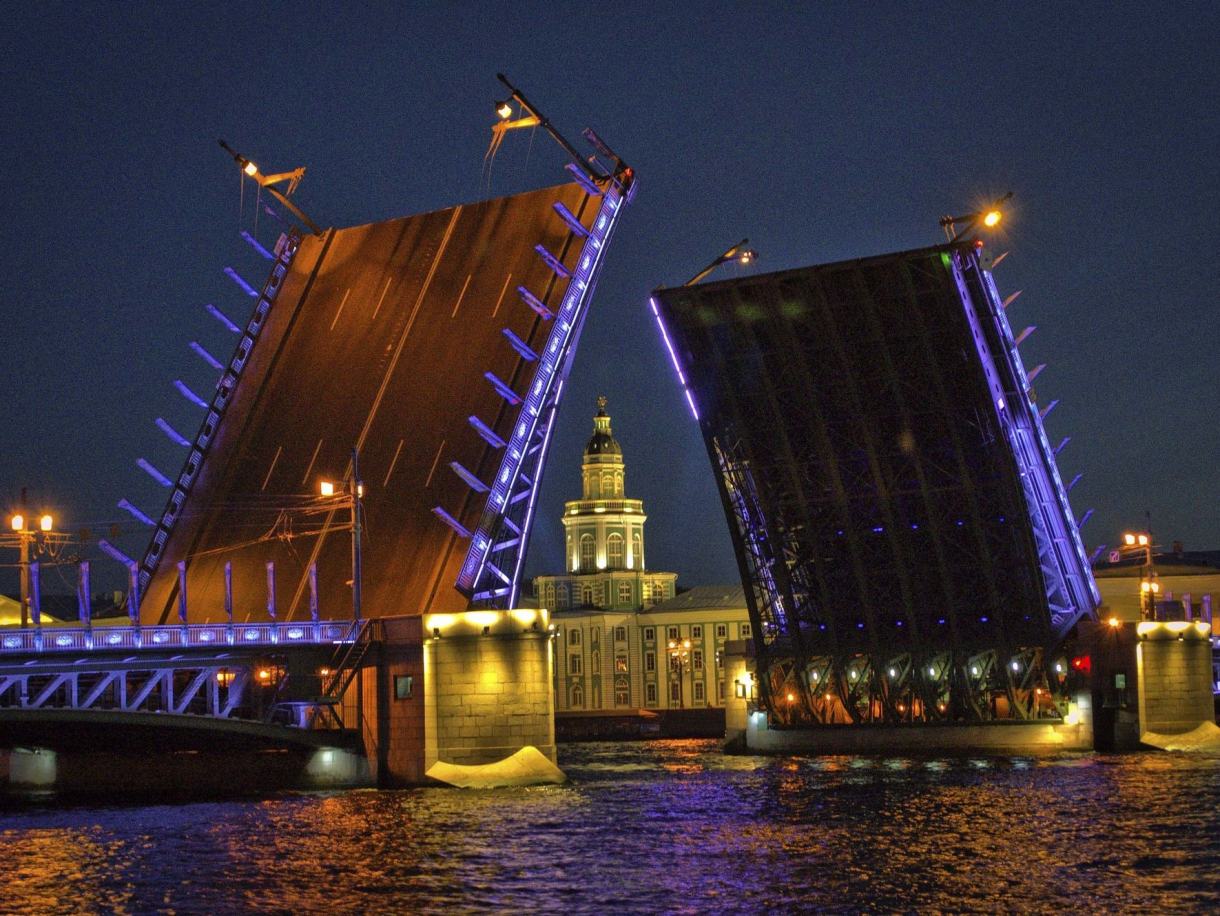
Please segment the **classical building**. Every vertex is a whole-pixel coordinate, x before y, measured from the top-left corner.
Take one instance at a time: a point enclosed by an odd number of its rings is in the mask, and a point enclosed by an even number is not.
[[[582,499],[566,502],[562,521],[566,532],[566,575],[537,577],[534,591],[541,605],[559,612],[579,607],[629,611],[645,608],[674,596],[676,573],[648,571],[645,565],[643,503],[625,497],[624,480],[625,470],[621,447],[613,436],[605,398],[600,397],[594,423],[594,432],[584,451],[582,467]]]
[[[704,586],[675,595],[676,573],[650,571],[645,564],[643,502],[625,497],[623,451],[614,437],[604,397],[599,399],[593,434],[583,453],[581,499],[565,503],[566,571],[563,575],[537,577],[534,584],[539,605],[550,610],[555,633],[556,711],[560,714],[600,713],[632,715],[644,710],[721,707],[724,699],[720,675],[724,641],[751,637],[751,627],[741,586]]]

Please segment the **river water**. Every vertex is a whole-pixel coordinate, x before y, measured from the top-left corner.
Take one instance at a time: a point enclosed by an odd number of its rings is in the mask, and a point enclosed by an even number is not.
[[[564,787],[487,791],[436,789],[283,795],[267,799],[174,804],[82,806],[50,800],[0,808],[0,914],[328,914],[501,913],[616,914],[810,913],[1031,914],[1220,912],[1220,756],[1156,754],[974,759],[724,757],[714,741],[562,745],[560,762],[573,780]]]

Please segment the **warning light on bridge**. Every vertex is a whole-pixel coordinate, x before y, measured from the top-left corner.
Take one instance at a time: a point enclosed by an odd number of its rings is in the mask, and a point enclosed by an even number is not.
[[[1071,666],[1074,670],[1084,674],[1091,674],[1091,657],[1086,655],[1078,657],[1072,659]]]

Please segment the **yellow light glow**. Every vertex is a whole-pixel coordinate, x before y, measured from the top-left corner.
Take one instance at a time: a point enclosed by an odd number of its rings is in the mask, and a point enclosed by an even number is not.
[[[996,209],[985,214],[983,221],[985,226],[990,227],[996,226],[1000,221],[1002,216],[1001,212]]]
[[[1138,542],[1140,546],[1147,546],[1148,542],[1148,537],[1142,534],[1138,536]]]
[[[1108,621],[1109,626],[1113,628],[1117,628],[1120,626],[1120,622],[1117,618],[1111,617]]]
[[[319,670],[319,675],[324,678],[330,676],[332,672],[328,667],[324,667]]]
[[[13,531],[21,531],[24,526],[24,519],[22,515],[13,515],[11,521],[11,526]]]
[[[500,118],[506,120],[512,116],[512,108],[509,102],[505,101],[498,104],[496,111]]]
[[[467,622],[480,627],[491,626],[499,622],[500,617],[499,614],[493,611],[471,611],[464,614],[464,618]]]
[[[529,625],[535,622],[537,618],[537,612],[531,609],[515,609],[510,611],[511,616],[519,623],[523,625]]]
[[[1158,582],[1151,582],[1151,591],[1155,594],[1159,593],[1160,589],[1160,586]]]
[[[271,672],[267,669],[259,669],[258,675],[259,681],[265,681],[269,680],[271,676]]]
[[[1200,620],[1193,623],[1196,629],[1201,635],[1208,636],[1211,634],[1212,629],[1211,624],[1205,621]]]
[[[747,265],[751,262],[753,257],[753,253],[749,251],[744,251],[746,252],[742,252],[739,259],[741,264]]]
[[[247,162],[243,170],[245,174],[252,177],[259,171],[255,163],[248,161]]]
[[[436,614],[426,619],[425,626],[429,629],[445,629],[451,626],[456,622],[456,618],[452,615],[446,614]]]
[[[1074,726],[1078,725],[1080,721],[1079,716],[1075,713],[1069,713],[1064,719],[1064,724],[1068,726]]]
[[[335,491],[334,484],[329,481],[321,481],[319,485],[320,494],[325,497],[333,496]]]
[[[1141,592],[1149,592],[1151,589],[1151,584],[1147,581],[1143,581],[1141,584]]]
[[[1125,544],[1128,546],[1134,546],[1136,542],[1135,535],[1133,534],[1127,534],[1124,536]]]
[[[53,518],[49,515],[43,515],[40,519],[40,529],[45,532],[51,531],[53,526]]]

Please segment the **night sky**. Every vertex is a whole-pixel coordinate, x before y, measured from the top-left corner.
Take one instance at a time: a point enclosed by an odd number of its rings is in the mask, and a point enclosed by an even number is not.
[[[627,495],[646,501],[649,566],[679,572],[681,586],[737,581],[736,565],[706,454],[646,305],[654,286],[679,284],[746,235],[769,271],[924,246],[942,240],[938,217],[969,211],[1011,189],[1017,196],[992,250],[1012,252],[995,274],[1002,295],[1024,290],[1008,312],[1013,327],[1039,326],[1021,350],[1027,366],[1050,364],[1036,382],[1041,403],[1062,400],[1046,421],[1051,441],[1074,437],[1059,459],[1065,480],[1085,474],[1070,496],[1077,515],[1097,509],[1083,531],[1086,544],[1112,543],[1150,509],[1158,543],[1219,548],[1217,241],[1220,236],[1220,8],[1210,4],[461,4],[341,5],[8,3],[0,14],[0,207],[3,374],[0,384],[0,508],[11,509],[23,485],[68,528],[104,534],[118,521],[120,547],[139,557],[148,534],[114,505],[123,496],[158,517],[167,494],[134,464],[141,455],[174,477],[184,454],[153,425],[159,415],[193,437],[202,414],[172,388],[176,377],[207,393],[216,375],[187,348],[196,339],[227,361],[235,340],[202,310],[210,301],[243,324],[251,303],[222,272],[230,264],[260,286],[268,269],[237,236],[254,225],[253,183],[241,202],[237,167],[216,145],[222,137],[269,172],[308,166],[295,202],[319,224],[345,226],[412,214],[561,182],[565,155],[544,133],[509,135],[487,180],[482,167],[503,71],[573,140],[590,125],[639,173],[638,198],[622,220],[596,293],[563,405],[526,571],[531,575],[562,569],[561,502],[579,496],[579,459],[599,394],[605,394],[628,465]],[[0,557],[0,590],[15,590],[14,557]],[[120,583],[117,565],[99,560],[94,581]],[[45,591],[66,591],[69,575],[45,579]],[[275,226],[263,213],[258,235],[274,242]]]

